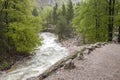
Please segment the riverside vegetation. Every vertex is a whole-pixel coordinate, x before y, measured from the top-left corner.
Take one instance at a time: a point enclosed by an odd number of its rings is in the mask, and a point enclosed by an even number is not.
[[[67,38],[72,37],[75,35],[80,35],[78,36],[82,39],[81,42],[86,43],[92,43],[108,41],[112,41],[113,37],[117,37],[117,41],[120,42],[120,1],[118,0],[81,0],[80,2],[74,3],[70,0],[66,3],[64,3],[61,5],[57,3],[53,6],[52,5],[48,6],[43,6],[39,8],[35,6],[34,7],[33,0],[16,0],[18,1],[12,0],[0,0],[0,51],[0,55],[1,53],[0,60],[0,69],[3,70],[7,67],[14,63],[18,57],[19,56],[27,56],[31,54],[31,50],[32,52],[36,46],[39,45],[41,40],[39,39],[38,34],[41,31],[47,28],[47,29],[51,28],[55,29],[52,32],[58,35],[60,41]]]
[[[32,0],[14,0],[0,0],[0,56],[0,68],[6,67],[12,64],[14,59],[15,59],[17,55],[28,55],[34,48],[35,47],[39,44],[40,44],[40,40],[37,34],[42,27],[40,23],[41,21],[40,16],[37,16],[37,17],[31,14],[33,4]]]

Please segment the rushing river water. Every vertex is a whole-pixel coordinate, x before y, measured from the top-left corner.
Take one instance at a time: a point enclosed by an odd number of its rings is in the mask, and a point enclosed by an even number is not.
[[[33,56],[32,59],[23,61],[22,63],[16,66],[13,66],[13,69],[8,70],[8,71],[3,73],[3,74],[0,75],[0,80],[26,80],[28,78],[35,76],[37,76],[43,72],[58,61],[64,57],[68,54],[68,50],[59,43],[56,42],[57,38],[57,36],[51,33],[50,33],[44,32],[46,33],[41,33],[40,36],[41,37],[43,38],[42,42],[42,46],[39,46],[35,52],[37,54]]]

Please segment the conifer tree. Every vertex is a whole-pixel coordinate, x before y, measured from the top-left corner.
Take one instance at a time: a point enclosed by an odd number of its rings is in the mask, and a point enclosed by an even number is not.
[[[38,13],[37,8],[34,8],[32,12],[33,17],[34,16],[38,16]]]
[[[65,16],[66,16],[66,11],[65,4],[63,4],[62,7],[62,15]]]
[[[67,13],[66,13],[68,25],[70,23],[73,18],[74,14],[74,12],[73,5],[71,0],[69,0],[67,8]]]
[[[53,24],[56,25],[58,17],[57,11],[58,7],[57,2],[53,8],[53,15],[52,13],[53,20]]]

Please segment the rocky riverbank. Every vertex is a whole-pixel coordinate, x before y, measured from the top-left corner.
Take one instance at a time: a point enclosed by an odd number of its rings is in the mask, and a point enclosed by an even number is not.
[[[72,61],[74,64],[75,68],[71,69],[72,68],[68,69],[63,68],[65,67],[59,68],[47,77],[42,80],[120,80],[120,61],[119,63],[120,59],[120,46],[119,44],[111,43],[105,45],[105,43],[102,43],[102,46],[98,45],[97,45],[95,50],[95,47],[96,46],[90,46],[87,48],[86,47],[85,53],[87,49],[88,51],[89,50],[92,52],[88,53],[91,55],[88,55],[84,54],[84,58],[83,60],[79,60],[78,58],[73,59]],[[90,50],[94,49],[93,51]],[[98,42],[97,44],[99,44]],[[94,48],[91,48],[92,47]]]
[[[77,46],[78,42],[76,39],[68,39],[70,40],[65,40],[61,42],[63,46],[65,46],[68,50],[69,48],[69,56],[66,57],[62,59],[52,66],[47,70],[43,73],[38,76],[39,77],[33,77],[26,80],[43,80],[44,79],[53,73],[58,69],[70,69],[75,68],[74,62],[73,61],[75,58],[79,60],[83,60],[84,59],[84,55],[89,54],[94,50],[97,48],[99,48],[107,44],[106,42],[93,44],[89,45]]]

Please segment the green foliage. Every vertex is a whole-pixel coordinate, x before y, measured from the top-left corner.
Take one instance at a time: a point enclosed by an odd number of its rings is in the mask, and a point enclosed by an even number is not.
[[[47,27],[51,27],[50,26],[53,28],[54,27],[55,28],[55,32],[59,37],[59,39],[61,39],[69,36],[72,31],[71,21],[74,15],[73,12],[74,14],[73,10],[74,12],[72,2],[71,0],[69,1],[67,7],[64,3],[62,6],[58,6],[57,3],[53,8],[53,10],[49,11],[49,13],[46,19],[47,25]]]
[[[106,41],[107,37],[107,19],[108,19],[106,15],[107,15],[107,12],[103,9],[107,6],[104,5],[106,4],[105,1],[101,0],[89,0],[85,2],[81,2],[80,5],[80,7],[76,9],[75,14],[76,12],[75,17],[73,20],[73,25],[74,23],[77,27],[77,32],[83,34],[86,39],[88,43],[93,43],[99,41]]]
[[[40,42],[38,35],[37,35],[41,28],[41,24],[40,26],[41,20],[40,21],[39,16],[37,17],[32,16],[32,2],[33,4],[32,0],[21,0],[23,1],[19,0],[15,1],[16,0],[0,0],[1,4],[0,5],[0,29],[1,27],[0,32],[1,32],[0,43],[0,51],[2,51],[2,53],[6,53],[7,51],[7,53],[20,52],[25,52],[27,53],[32,51],[34,47],[36,47]]]
[[[24,24],[20,23],[11,23],[9,27],[9,32],[6,33],[6,34],[11,41],[12,39],[12,44],[9,45],[12,46],[11,49],[13,47],[16,51],[21,52],[31,52],[32,51],[35,46],[36,48],[36,45],[40,42],[37,35],[36,34],[35,30],[33,30],[35,29],[31,27],[31,25]],[[25,27],[28,26],[30,27]]]
[[[108,0],[109,1],[104,0],[88,0],[81,2],[79,6],[76,8],[75,12],[75,16],[73,20],[73,24],[78,27],[77,28],[76,31],[78,32],[76,33],[83,34],[86,39],[88,43],[94,43],[100,41],[106,41],[110,39],[111,42],[113,31],[113,29],[117,29],[114,27],[119,27],[120,25],[120,19],[119,15],[120,11],[119,9],[120,5],[120,1],[118,0],[114,0],[115,1],[115,5],[114,6],[113,0]],[[108,4],[110,3],[110,1],[112,1],[112,5]],[[111,12],[112,14],[112,15],[110,14]],[[111,8],[113,9],[110,9]],[[118,29],[117,30],[118,32]]]

